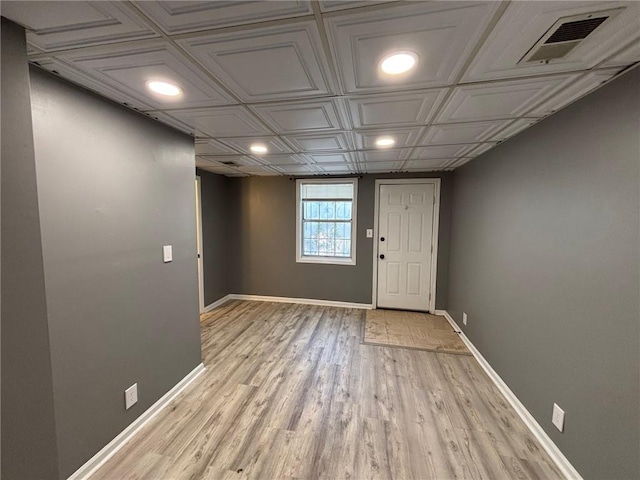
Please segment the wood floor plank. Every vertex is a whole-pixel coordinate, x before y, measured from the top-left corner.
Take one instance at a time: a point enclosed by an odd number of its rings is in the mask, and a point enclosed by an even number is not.
[[[422,479],[561,479],[559,471],[473,357],[402,348],[361,344],[363,334],[410,335],[413,342],[430,342],[443,332],[436,319],[429,319],[432,337],[424,338],[424,331],[416,331],[425,321],[421,313],[399,312],[400,321],[390,327],[386,312],[373,312],[366,326],[363,310],[263,302],[230,301],[201,317],[203,355],[206,371],[136,436],[94,474],[91,480],[149,479],[160,480],[204,479],[294,479]]]

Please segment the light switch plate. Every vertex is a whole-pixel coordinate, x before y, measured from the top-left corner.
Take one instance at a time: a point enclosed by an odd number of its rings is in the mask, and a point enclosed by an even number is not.
[[[163,247],[163,260],[166,264],[167,263],[172,261],[172,246],[170,245],[166,245],[164,246]]]
[[[468,318],[466,313],[464,311],[463,314],[463,324],[466,325],[467,325]]]
[[[366,229],[366,238],[373,238],[373,229]]]
[[[553,410],[552,418],[552,422],[560,432],[563,432],[565,413],[558,405],[554,403]]]
[[[130,387],[125,390],[125,406],[126,410],[130,409],[133,405],[137,403],[138,399],[137,382]]]

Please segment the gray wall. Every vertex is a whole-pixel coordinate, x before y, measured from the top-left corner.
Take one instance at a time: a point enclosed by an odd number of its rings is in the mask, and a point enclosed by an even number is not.
[[[194,148],[192,138],[101,98],[34,67],[31,72],[33,122],[51,352],[60,476],[65,478],[85,462],[201,362],[197,290],[194,181]],[[137,381],[140,401],[127,412],[124,407],[124,390]],[[173,263],[162,262],[162,245],[173,244]]]
[[[448,308],[468,336],[584,477],[603,479],[640,479],[640,396],[639,225],[640,203],[640,70],[635,70],[454,172],[453,214]],[[557,402],[566,412],[565,432],[560,434],[551,423],[552,403]],[[468,327],[461,325],[461,311],[468,312]]]
[[[49,346],[43,263],[37,192],[30,106],[29,74],[27,64],[25,34],[23,29],[3,18],[1,28],[2,107],[1,111],[2,161],[1,213],[2,241],[2,377],[2,477],[12,480],[54,478],[58,477],[50,351]]]
[[[204,277],[204,306],[209,305],[230,293],[236,293],[229,290],[229,271],[236,267],[230,254],[234,239],[229,235],[230,224],[234,221],[230,213],[231,203],[229,188],[230,179],[224,176],[218,175],[198,169],[195,174],[200,176],[201,180],[202,222]]]
[[[366,238],[366,228],[373,228],[375,178],[440,177],[442,181],[436,308],[444,308],[447,296],[451,181],[451,174],[440,174],[398,175],[366,175],[358,182],[357,245],[357,264],[353,266],[296,263],[295,257],[296,245],[296,199],[295,182],[286,177],[248,177],[231,179],[232,216],[237,220],[233,226],[233,238],[239,239],[233,251],[237,266],[230,271],[231,293],[320,299],[361,303],[372,303],[373,239]]]

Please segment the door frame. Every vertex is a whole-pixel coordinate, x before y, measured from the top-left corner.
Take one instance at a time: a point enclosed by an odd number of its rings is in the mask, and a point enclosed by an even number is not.
[[[195,179],[196,201],[196,243],[198,281],[199,313],[204,313],[205,306],[204,297],[204,256],[203,252],[204,248],[203,243],[202,205],[201,184],[201,176],[196,175]]]
[[[372,304],[373,308],[378,308],[377,303],[378,273],[378,253],[379,237],[378,233],[379,215],[379,203],[380,189],[381,185],[416,184],[434,184],[434,203],[432,241],[431,264],[431,276],[430,287],[429,312],[435,313],[438,247],[440,203],[441,178],[407,178],[405,179],[375,179],[374,209],[373,250],[373,271],[372,294]]]

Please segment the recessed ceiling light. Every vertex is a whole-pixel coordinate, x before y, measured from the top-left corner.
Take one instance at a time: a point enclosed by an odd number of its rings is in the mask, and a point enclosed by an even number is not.
[[[393,146],[396,142],[395,138],[389,137],[378,137],[375,142],[375,143],[377,147],[386,148]]]
[[[182,89],[174,84],[162,81],[149,81],[146,85],[149,90],[158,94],[166,96],[177,96],[182,93]]]
[[[415,53],[408,51],[402,51],[398,52],[395,52],[383,58],[380,64],[380,67],[383,72],[392,75],[396,75],[404,73],[412,69],[417,64],[417,56]]]
[[[252,144],[250,147],[251,152],[258,154],[266,154],[268,150],[266,146],[263,144]]]

